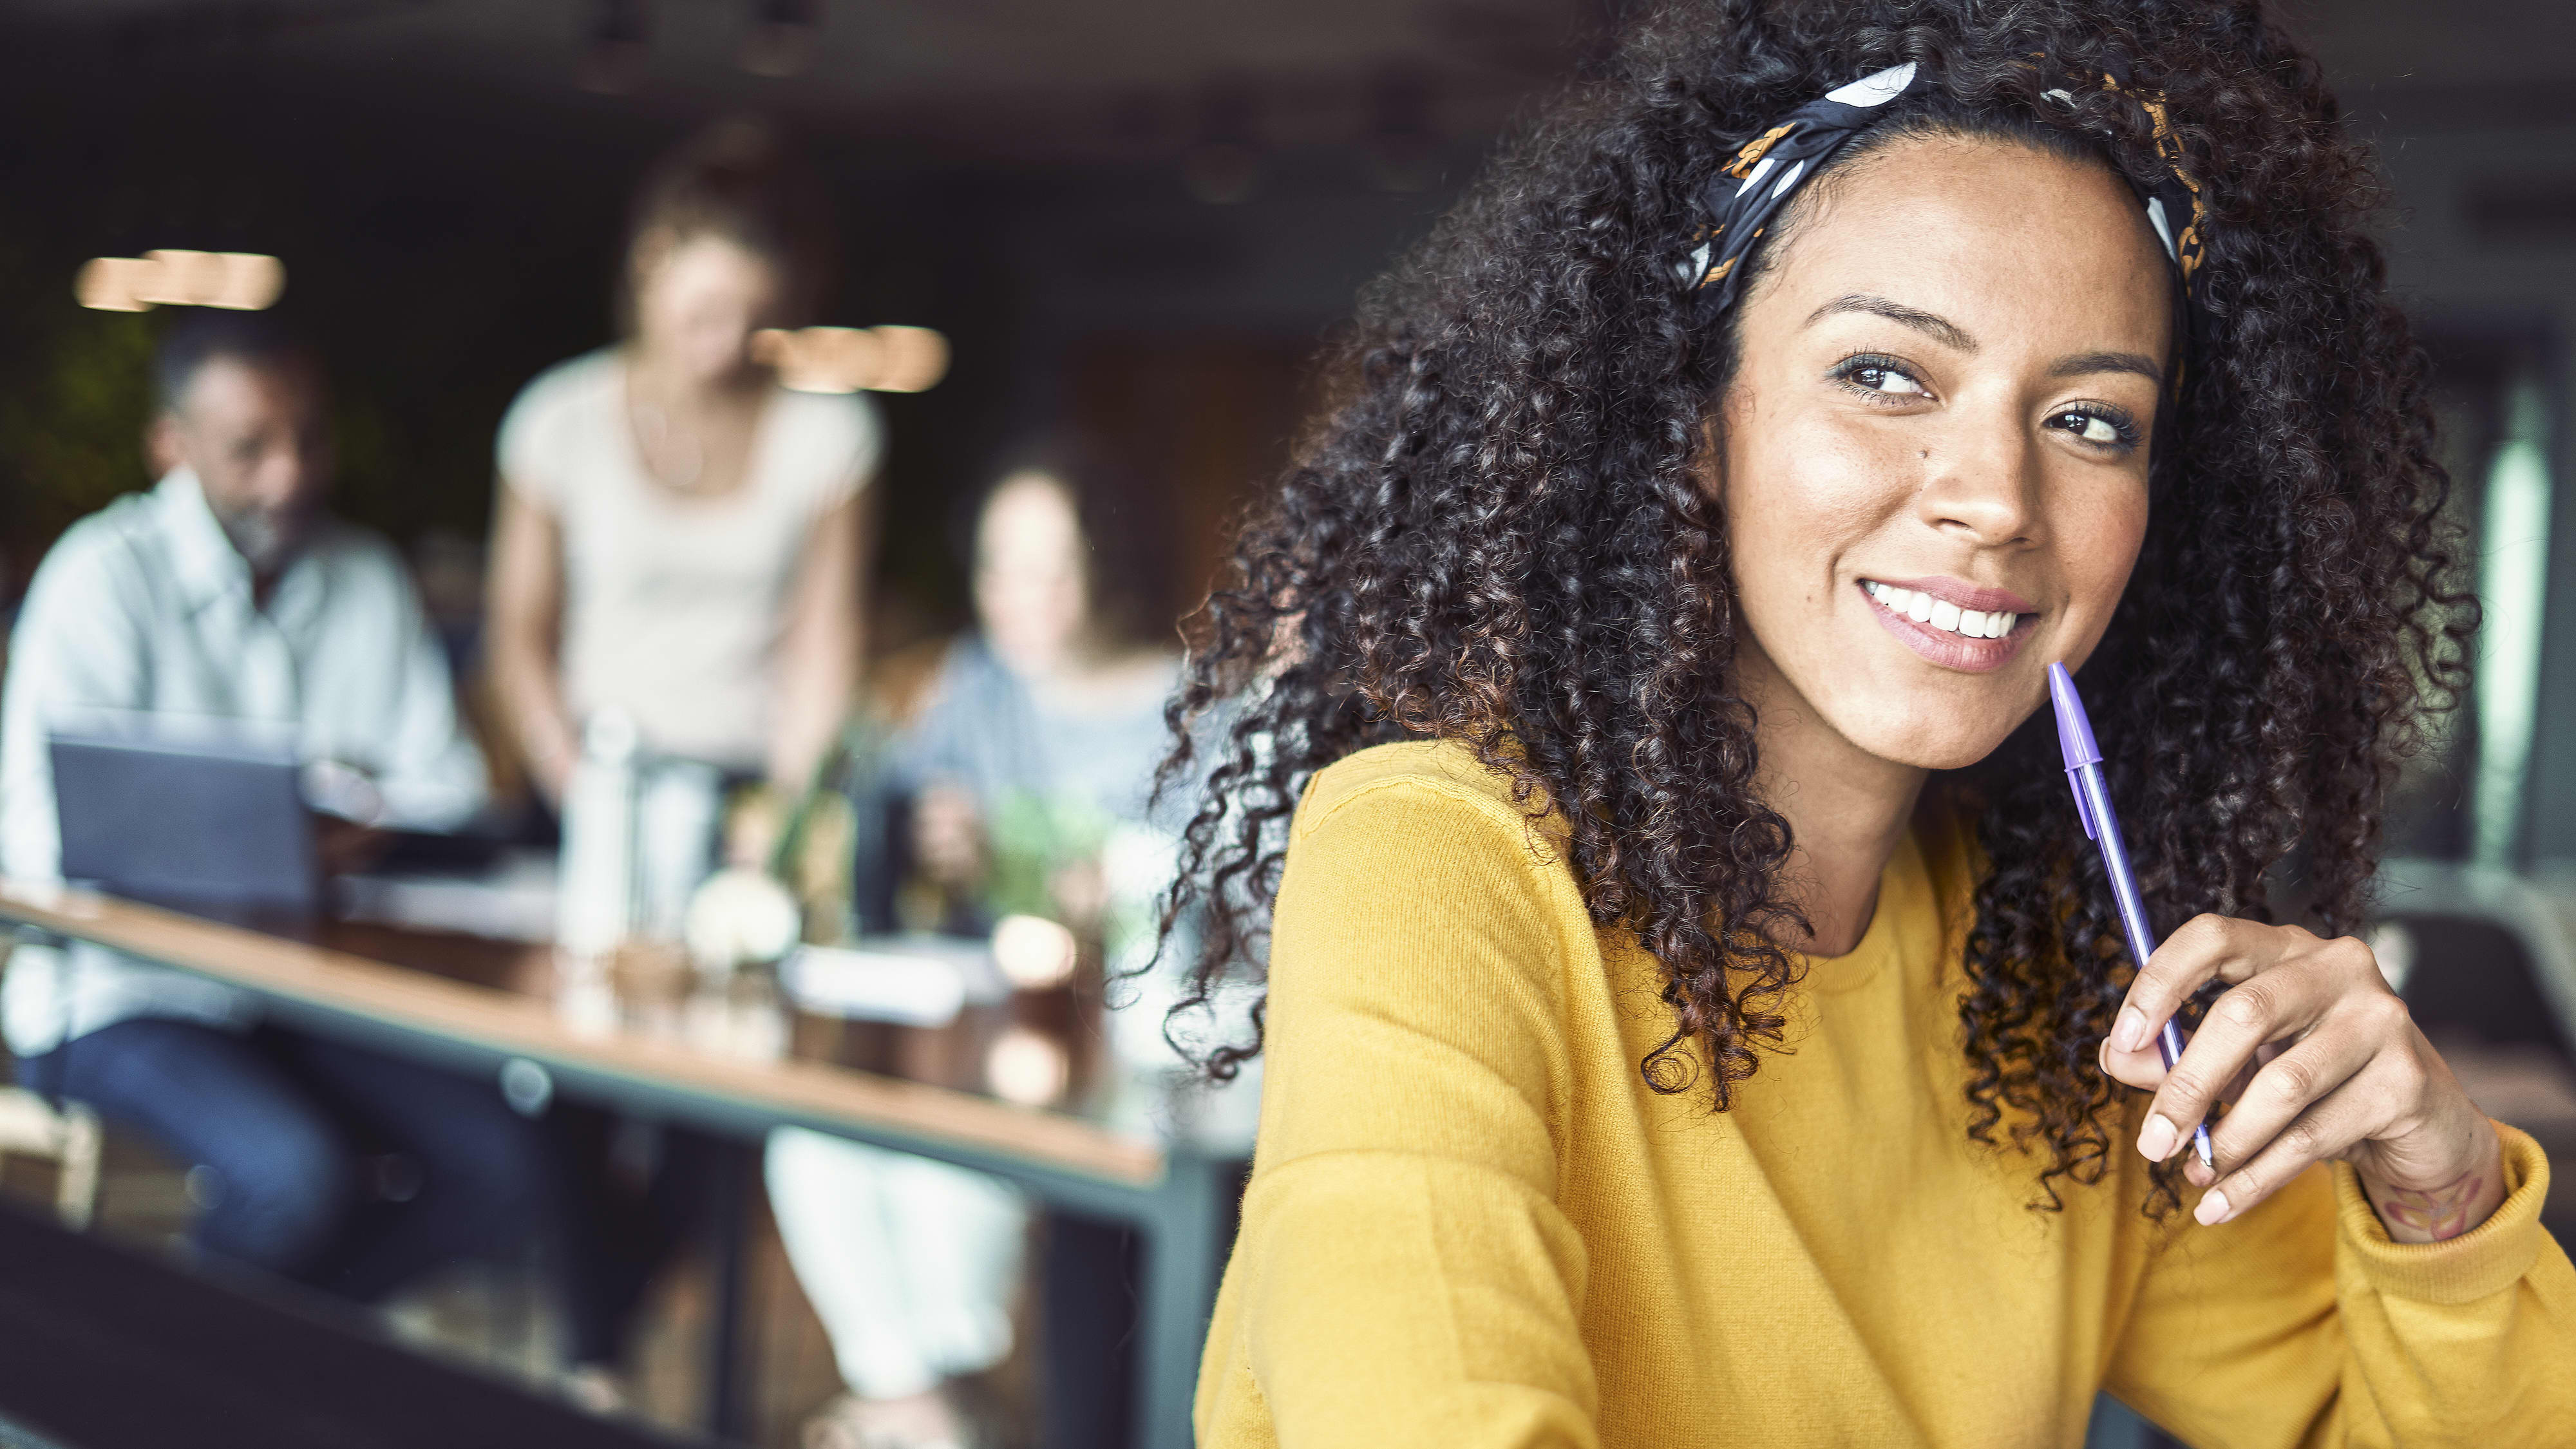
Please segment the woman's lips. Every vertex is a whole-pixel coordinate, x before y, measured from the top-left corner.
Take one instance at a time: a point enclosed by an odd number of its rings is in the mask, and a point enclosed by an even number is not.
[[[2020,612],[2009,632],[1998,638],[1973,638],[1912,619],[1908,614],[1891,609],[1870,594],[1864,581],[1860,586],[1864,604],[1884,627],[1926,660],[1938,666],[1970,673],[1983,673],[1999,669],[2015,655],[2036,624],[2032,612]],[[1921,581],[1909,581],[1907,586],[1919,588]]]
[[[2039,605],[2009,590],[1977,585],[1947,575],[1917,578],[1882,578],[1863,580],[1913,592],[1922,592],[1950,603],[1961,609],[2027,615],[2039,612]]]

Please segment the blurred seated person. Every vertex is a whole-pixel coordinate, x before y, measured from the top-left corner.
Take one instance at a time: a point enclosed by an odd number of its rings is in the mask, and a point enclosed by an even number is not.
[[[979,631],[951,645],[894,763],[916,801],[914,855],[924,877],[951,904],[942,912],[950,929],[987,929],[998,915],[1018,913],[1054,918],[1111,952],[1152,938],[1147,922],[1160,877],[1120,890],[1107,866],[1120,838],[1149,830],[1145,808],[1165,737],[1161,708],[1178,669],[1172,652],[1131,644],[1095,604],[1104,576],[1128,584],[1153,561],[1103,570],[1084,518],[1098,498],[1075,454],[1060,450],[1008,471],[980,507],[974,538],[973,589]],[[1008,1354],[1029,1209],[1016,1189],[983,1174],[797,1128],[771,1135],[765,1168],[774,1212],[799,1280],[828,1330],[848,1390],[807,1424],[808,1449],[917,1449],[974,1442],[952,1382],[993,1368]],[[1102,1330],[1101,1309],[1125,1295],[1115,1235],[1057,1223],[1050,1237],[1049,1313],[1066,1319],[1066,1331],[1050,1331],[1043,1387],[1050,1436],[1088,1443],[1116,1395],[1116,1329]]]
[[[1170,649],[1132,643],[1126,600],[1159,562],[1135,536],[1143,520],[1121,519],[1114,570],[1101,570],[1103,491],[1082,451],[1053,445],[1010,468],[986,496],[977,514],[972,571],[978,630],[949,646],[895,765],[913,797],[913,853],[924,880],[946,896],[960,929],[988,929],[995,908],[1051,915],[1065,907],[1078,927],[1092,925],[1101,905],[1090,881],[1101,840],[1118,823],[1142,824],[1152,773],[1167,744],[1162,709],[1177,680],[1178,658]],[[1067,877],[1049,883],[1049,900],[994,900],[993,892],[1028,894],[1007,868],[1009,860],[1051,846],[1072,854]],[[1089,844],[1051,839],[1068,834],[1093,836]]]
[[[72,526],[42,561],[17,622],[0,715],[0,866],[19,879],[58,878],[60,837],[48,753],[48,730],[97,711],[237,720],[290,729],[308,759],[363,776],[382,808],[372,823],[438,831],[464,823],[486,794],[481,756],[458,726],[448,671],[407,576],[386,541],[323,513],[330,462],[322,368],[313,350],[262,314],[184,314],[160,344],[148,450],[161,481]],[[364,1301],[454,1258],[511,1246],[545,1218],[545,1159],[533,1125],[509,1110],[496,1086],[263,1022],[253,997],[213,981],[81,945],[18,948],[0,994],[21,1080],[46,1094],[84,1101],[191,1165],[192,1242],[204,1256],[265,1270]],[[326,858],[362,842],[361,827],[342,820]]]
[[[649,753],[701,761],[801,793],[839,731],[853,694],[860,651],[864,494],[878,464],[880,426],[863,397],[789,392],[751,354],[755,331],[806,322],[822,288],[829,243],[820,190],[763,127],[729,121],[686,145],[655,168],[640,196],[626,253],[624,342],[558,365],[527,384],[498,437],[499,490],[489,591],[490,655],[497,696],[539,789],[557,802],[577,756],[583,720],[612,706],[632,718]]]

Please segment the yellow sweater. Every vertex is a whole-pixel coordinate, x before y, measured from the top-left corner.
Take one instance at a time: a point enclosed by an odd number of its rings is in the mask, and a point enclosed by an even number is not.
[[[2146,1181],[2131,1120],[2098,1187],[2067,1187],[2064,1212],[2032,1211],[2036,1163],[1969,1143],[1955,1004],[1967,885],[1959,852],[1899,848],[1865,938],[1848,957],[1815,960],[1792,1008],[1791,1053],[1770,1055],[1729,1112],[1645,1088],[1637,1064],[1670,1030],[1652,961],[1618,932],[1593,929],[1568,868],[1464,750],[1427,742],[1370,749],[1323,772],[1298,811],[1275,923],[1265,1098],[1256,1163],[1202,1366],[1195,1413],[1204,1447],[1480,1446],[2077,1446],[2096,1390],[2106,1389],[2202,1449],[2302,1445],[2576,1445],[2576,1271],[2537,1223],[2548,1165],[2527,1136],[2503,1128],[2510,1195],[2489,1223],[2443,1245],[2391,1243],[2345,1167],[2314,1169],[2253,1212],[2214,1228],[2140,1216]]]

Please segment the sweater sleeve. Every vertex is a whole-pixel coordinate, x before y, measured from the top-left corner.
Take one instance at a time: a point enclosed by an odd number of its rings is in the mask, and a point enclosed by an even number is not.
[[[2165,1231],[2111,1365],[2108,1389],[2156,1422],[2202,1449],[2354,1449],[2454,1445],[2499,1449],[2555,1444],[2576,1419],[2576,1269],[2538,1221],[2550,1178],[2547,1159],[2527,1135],[2499,1123],[2508,1196],[2485,1224],[2442,1244],[2400,1245],[2387,1236],[2348,1165],[2314,1168],[2245,1217],[2213,1229],[2184,1222]]]
[[[1260,1402],[1285,1449],[1596,1445],[1594,1372],[1576,1327],[1585,1284],[1586,1250],[1556,1202],[1560,1154],[1551,1134],[1566,1076],[1559,1002],[1565,903],[1548,897],[1572,882],[1547,871],[1527,825],[1501,803],[1411,776],[1373,782],[1336,800],[1312,797],[1292,840],[1275,914],[1262,1135],[1224,1311],[1236,1341],[1210,1359],[1230,1381],[1201,1384],[1201,1442],[1229,1443],[1221,1401]]]

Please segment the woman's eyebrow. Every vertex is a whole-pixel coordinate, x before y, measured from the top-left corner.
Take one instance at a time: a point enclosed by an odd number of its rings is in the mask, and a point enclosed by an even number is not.
[[[1956,350],[1973,353],[1978,349],[1978,342],[1961,328],[1941,317],[1882,297],[1868,294],[1847,294],[1818,307],[1805,324],[1811,326],[1829,316],[1846,313],[1859,313],[1878,316],[1915,329]]]
[[[2050,377],[2065,378],[2108,372],[2124,372],[2136,374],[2161,386],[2166,379],[2165,370],[2151,359],[2140,354],[2114,351],[2098,351],[2071,356],[2061,360],[2050,369]]]
[[[1972,353],[1979,349],[1975,339],[1955,324],[1939,316],[1877,295],[1854,293],[1835,298],[1817,309],[1806,321],[1811,326],[1829,316],[1850,313],[1873,315],[1913,328],[1958,351]],[[2143,354],[2107,350],[2078,354],[2062,359],[2050,368],[2050,376],[2063,378],[2111,372],[2133,373],[2161,385],[2165,378],[2164,369]]]

